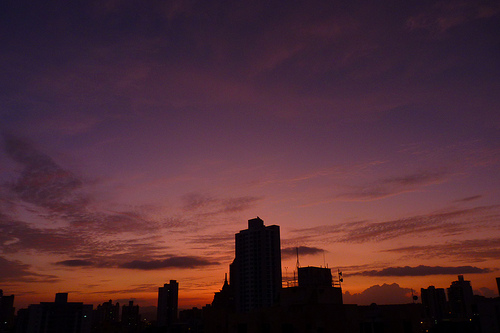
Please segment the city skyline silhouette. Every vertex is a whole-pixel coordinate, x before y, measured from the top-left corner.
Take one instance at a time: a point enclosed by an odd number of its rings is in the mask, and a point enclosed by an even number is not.
[[[113,303],[112,299],[96,306],[68,300],[68,293],[55,293],[55,302],[41,302],[15,311],[14,302],[15,295],[5,295],[0,288],[0,333],[44,333],[48,332],[109,333],[176,333],[186,332],[203,333],[300,332],[357,332],[402,333],[435,332],[491,333],[500,331],[500,297],[492,298],[474,295],[471,283],[460,274],[446,289],[433,286],[421,289],[421,303],[415,291],[411,290],[411,303],[408,299],[398,302],[386,301],[376,305],[373,293],[368,307],[343,301],[342,287],[344,274],[339,269],[335,275],[329,267],[300,266],[299,247],[296,248],[296,270],[292,281],[281,277],[280,228],[276,225],[266,226],[260,217],[248,219],[248,228],[235,233],[235,257],[229,267],[230,276],[225,275],[224,283],[220,291],[214,293],[213,301],[200,308],[178,309],[179,299],[179,282],[171,280],[158,288],[157,305],[153,311],[150,306],[142,309],[130,299],[127,304]],[[496,277],[497,288],[500,293],[500,277]],[[385,289],[385,297],[390,293]]]
[[[158,288],[171,280],[179,281],[179,310],[208,305],[223,285],[235,255],[235,235],[246,228],[248,219],[259,217],[268,224],[280,226],[281,273],[285,284],[293,280],[299,248],[301,266],[327,267],[344,273],[343,302],[363,305],[399,303],[426,287],[446,288],[461,274],[471,283],[476,295],[497,297],[496,277],[500,268],[500,82],[500,5],[494,1],[452,0],[398,3],[362,1],[227,2],[218,0],[142,1],[5,1],[0,6],[0,208],[0,287],[6,295],[15,295],[16,308],[54,300],[54,294],[68,293],[71,299],[96,306],[108,301],[144,306],[157,306]]]

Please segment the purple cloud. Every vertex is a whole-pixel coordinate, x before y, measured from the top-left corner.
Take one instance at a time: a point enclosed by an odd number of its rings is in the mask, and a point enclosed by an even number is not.
[[[412,246],[388,249],[384,252],[392,252],[404,254],[409,257],[429,258],[437,258],[435,257],[447,258],[451,257],[474,262],[480,262],[493,259],[494,260],[500,258],[500,238],[488,238],[486,239],[478,239],[458,241],[449,242],[442,244],[432,245]]]
[[[472,196],[456,200],[453,202],[457,202],[459,203],[464,202],[468,202],[477,200],[482,198],[484,196],[480,195],[474,195],[476,196]]]
[[[377,182],[356,188],[352,191],[340,194],[336,196],[336,200],[341,201],[369,201],[381,199],[391,196],[407,192],[412,192],[420,189],[423,187],[432,185],[443,182],[447,179],[448,175],[444,172],[420,172],[418,173],[383,179]]]
[[[411,289],[400,287],[397,283],[392,284],[374,285],[360,293],[351,294],[347,291],[344,293],[343,298],[344,304],[349,304],[368,305],[373,303],[382,304],[403,304],[412,302],[411,293]]]
[[[418,276],[441,275],[457,275],[462,274],[485,273],[489,273],[492,271],[487,268],[481,268],[470,266],[445,267],[439,266],[429,266],[419,265],[421,266],[413,267],[408,266],[400,267],[389,267],[378,270],[361,271],[359,272],[351,273],[348,275],[375,276]]]
[[[258,197],[247,196],[231,198],[218,198],[198,193],[190,193],[182,196],[183,206],[183,210],[204,215],[215,215],[225,213],[231,213],[244,211],[254,206],[257,201],[262,199]]]
[[[298,250],[299,256],[304,255],[313,255],[320,254],[324,253],[325,250],[316,247],[300,246],[299,245]],[[282,258],[286,258],[295,257],[297,253],[297,247],[287,247],[281,249]]]
[[[389,221],[379,222],[361,221],[328,226],[320,226],[311,228],[297,229],[293,230],[294,233],[300,234],[301,238],[308,237],[308,239],[329,236],[330,241],[354,243],[378,242],[396,238],[405,235],[411,235],[424,234],[430,232],[439,232],[446,235],[462,234],[471,228],[480,226],[483,228],[495,228],[497,219],[500,217],[498,210],[499,206],[494,205],[492,206],[480,206],[468,209],[451,210]]]
[[[62,168],[55,163],[53,159],[37,150],[31,143],[8,135],[4,135],[5,146],[5,150],[10,157],[24,167],[18,180],[8,185],[10,190],[18,196],[21,200],[50,210],[54,212],[69,212],[82,209],[88,202],[88,197],[79,191],[82,189],[83,181],[71,172]]]
[[[212,265],[216,265],[220,263],[216,262],[212,262],[208,260],[198,257],[190,256],[176,256],[161,260],[135,260],[118,265],[121,268],[133,269],[142,270],[156,270],[168,268],[197,268]]]
[[[0,267],[3,269],[0,269],[0,282],[18,282],[39,283],[43,282],[48,283],[53,283],[61,281],[59,278],[53,275],[40,274],[32,272],[30,269],[30,265],[24,264],[18,261],[12,261],[0,256]]]
[[[86,260],[77,259],[74,259],[70,260],[66,260],[57,262],[54,264],[58,265],[70,267],[81,267],[94,266],[94,264],[92,261]]]

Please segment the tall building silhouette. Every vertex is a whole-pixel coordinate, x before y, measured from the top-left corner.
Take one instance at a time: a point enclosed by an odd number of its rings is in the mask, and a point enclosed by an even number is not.
[[[424,310],[424,317],[436,321],[440,321],[447,316],[447,304],[446,299],[445,292],[443,288],[435,288],[434,286],[430,286],[426,289],[421,287],[421,297],[422,303]]]
[[[281,262],[280,239],[280,231],[278,225],[264,226],[263,220],[258,217],[253,219],[248,220],[248,229],[242,230],[235,235],[235,258],[230,268],[230,284],[234,289],[236,306],[239,311],[244,312],[265,307],[269,307],[277,302],[279,293],[282,285]]]
[[[170,280],[170,283],[166,284],[165,283],[163,287],[159,287],[158,297],[157,318],[157,326],[162,327],[170,326],[177,321],[178,301],[178,284],[176,280]]]
[[[448,300],[450,308],[451,314],[454,318],[463,318],[468,319],[472,318],[472,310],[473,292],[470,281],[465,281],[463,275],[458,275],[458,281],[453,281],[448,290]]]
[[[14,321],[15,309],[13,305],[14,303],[14,295],[6,296],[8,295],[3,295],[3,291],[4,290],[0,289],[0,333],[6,332],[10,332],[10,329],[14,326]]]
[[[80,302],[68,302],[68,293],[57,293],[55,297],[55,302],[42,302],[39,304],[33,304],[29,306],[25,319],[27,322],[20,325],[24,327],[28,333],[50,333],[54,332],[75,333],[90,333],[92,324],[92,312],[93,306],[90,304],[84,304]]]
[[[126,331],[130,333],[139,332],[141,327],[140,328],[141,322],[141,317],[139,313],[139,305],[133,305],[133,301],[129,301],[129,305],[122,305],[122,311],[121,322]]]

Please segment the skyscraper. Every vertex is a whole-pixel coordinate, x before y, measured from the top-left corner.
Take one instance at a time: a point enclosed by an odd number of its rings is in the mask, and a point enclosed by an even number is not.
[[[122,305],[122,313],[121,320],[123,327],[125,327],[128,332],[139,332],[141,323],[141,317],[139,313],[139,305],[133,305],[133,301],[129,301],[129,305]]]
[[[158,296],[157,319],[157,323],[159,327],[163,327],[171,325],[177,321],[178,301],[178,284],[176,280],[170,280],[170,284],[164,284],[164,286],[159,288]]]
[[[80,302],[68,302],[68,293],[57,293],[55,297],[55,302],[42,302],[39,304],[33,304],[28,307],[26,330],[28,332],[45,333],[54,332],[77,333],[90,333],[92,328],[92,312],[93,306],[90,304],[84,304]]]
[[[3,295],[3,291],[4,290],[0,289],[0,332],[9,332],[13,325],[14,325],[14,321],[15,309],[13,305],[14,303],[14,295],[9,296]]]
[[[430,286],[426,289],[421,287],[421,299],[423,307],[424,313],[425,318],[431,319],[437,323],[437,321],[441,321],[443,318],[447,317],[447,306],[445,292],[443,288],[435,288],[434,286]]]
[[[248,229],[242,230],[235,235],[235,258],[230,268],[230,284],[234,289],[236,305],[238,310],[244,312],[273,305],[277,300],[282,283],[281,266],[280,235],[279,226],[275,225],[268,226],[264,226],[264,221],[258,217],[248,221]]]
[[[452,316],[455,318],[469,319],[472,318],[472,304],[473,292],[470,281],[465,281],[463,275],[458,275],[458,281],[453,281],[447,291],[449,304]]]

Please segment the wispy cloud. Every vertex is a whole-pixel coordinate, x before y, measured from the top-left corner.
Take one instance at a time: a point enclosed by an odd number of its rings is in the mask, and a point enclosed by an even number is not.
[[[62,168],[55,163],[53,159],[35,149],[31,143],[8,135],[4,135],[5,150],[10,158],[24,166],[24,168],[21,173],[21,177],[15,182],[8,184],[11,191],[24,201],[55,212],[71,212],[80,210],[87,205],[89,198],[84,194],[78,191],[82,190],[83,181],[71,172]]]
[[[216,265],[220,263],[216,262],[212,262],[206,259],[198,257],[190,256],[180,256],[178,257],[171,257],[166,259],[160,260],[136,260],[124,263],[119,266],[121,268],[133,269],[142,270],[155,270],[169,268],[197,268],[212,265]]]
[[[90,291],[85,291],[85,294],[102,294],[106,295],[123,294],[135,293],[144,292],[157,292],[159,286],[154,284],[141,284],[139,285],[133,285],[129,287],[131,288],[118,289],[120,290],[114,289],[110,290]]]
[[[3,135],[8,156],[23,166],[19,179],[8,184],[7,185],[12,195],[19,201],[30,204],[39,216],[49,221],[59,219],[67,222],[78,228],[80,232],[85,229],[108,234],[114,234],[133,231],[137,233],[145,233],[156,230],[167,225],[157,221],[152,221],[135,211],[125,211],[120,212],[112,211],[95,211],[91,205],[93,200],[90,194],[85,191],[85,181],[74,173],[61,167],[49,156],[36,149],[32,143],[9,135]]]
[[[438,232],[443,235],[452,235],[465,233],[472,228],[476,228],[480,226],[484,228],[495,228],[495,223],[500,216],[499,207],[495,205],[493,206],[480,206],[468,209],[451,210],[389,221],[377,222],[363,221],[339,224],[330,226],[326,225],[311,228],[297,229],[292,231],[304,237],[316,238],[321,237],[328,237],[329,241],[354,243],[377,242],[383,241],[406,235],[413,236],[430,232],[434,233]]]
[[[325,252],[325,250],[316,247],[300,246],[298,247],[290,247],[282,248],[281,250],[281,254],[283,259],[292,257],[296,256],[298,249],[298,254],[301,255],[313,255],[320,254]]]
[[[431,8],[426,8],[422,13],[413,16],[408,19],[407,24],[408,28],[412,30],[419,29],[425,29],[437,33],[442,33],[449,29],[477,19],[492,17],[500,13],[500,5],[494,2],[456,1],[439,1],[432,4]]]
[[[212,260],[199,256],[158,255],[154,255],[154,251],[149,251],[147,256],[142,253],[135,253],[131,252],[119,254],[97,255],[84,259],[71,259],[55,262],[54,265],[68,267],[95,268],[117,268],[124,269],[147,270],[158,270],[170,268],[187,269],[198,268],[213,265],[219,265],[217,261]]]
[[[66,253],[70,249],[77,251],[81,250],[86,243],[86,237],[82,234],[68,228],[55,228],[47,229],[35,227],[28,223],[14,219],[1,212],[0,213],[0,250],[5,253],[15,253],[19,251],[28,251],[33,250],[43,252],[59,254]]]
[[[183,206],[183,210],[202,215],[215,215],[225,213],[231,213],[244,211],[254,206],[262,198],[258,197],[247,196],[230,198],[219,198],[204,194],[198,193],[190,193],[182,196]]]
[[[444,182],[449,176],[446,172],[421,172],[407,175],[383,179],[377,182],[355,187],[350,192],[345,192],[335,196],[334,200],[341,201],[369,201],[381,199],[403,193],[417,191],[424,187]]]
[[[54,264],[58,265],[70,267],[83,267],[92,266],[95,264],[91,261],[87,260],[76,259],[72,259],[70,260],[66,260],[57,262]]]
[[[428,266],[420,265],[415,267],[406,266],[402,267],[389,267],[378,270],[358,271],[360,272],[349,273],[349,275],[376,276],[395,276],[399,277],[404,276],[418,276],[441,275],[454,275],[463,274],[484,273],[488,273],[492,271],[487,268],[482,268],[471,266],[458,266],[454,267],[432,266]]]
[[[453,202],[461,203],[465,202],[469,202],[477,200],[482,198],[484,196],[480,195],[474,195],[476,196],[471,196],[456,200]]]
[[[0,282],[18,282],[39,283],[43,282],[48,283],[54,283],[60,281],[58,277],[53,275],[39,274],[32,271],[30,265],[24,264],[18,261],[12,261],[0,256],[0,267],[3,269],[0,269]]]
[[[427,258],[426,259],[439,257],[444,258],[456,258],[456,260],[465,260],[475,262],[480,262],[500,258],[500,238],[488,238],[484,239],[480,239],[457,241],[448,242],[436,245],[419,245],[389,249],[384,252],[392,252],[404,254],[409,257]]]

